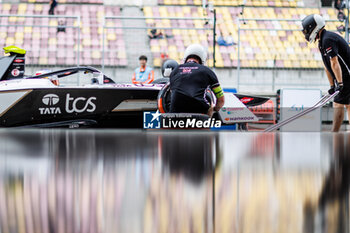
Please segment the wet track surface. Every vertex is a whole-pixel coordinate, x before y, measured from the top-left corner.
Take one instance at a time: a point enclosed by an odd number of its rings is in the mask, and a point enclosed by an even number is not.
[[[56,232],[60,233],[83,232],[248,232],[349,232],[350,138],[349,134],[313,133],[220,133],[185,131],[161,132],[102,130],[3,130],[0,133],[0,233],[27,232]]]

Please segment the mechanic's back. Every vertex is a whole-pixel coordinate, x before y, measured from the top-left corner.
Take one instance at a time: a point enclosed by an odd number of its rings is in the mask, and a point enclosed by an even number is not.
[[[186,112],[189,113],[195,113],[212,114],[212,109],[210,104],[206,98],[207,89],[211,87],[217,98],[217,103],[215,107],[216,112],[220,110],[224,103],[224,98],[222,89],[214,72],[206,66],[202,65],[206,59],[206,53],[204,49],[201,45],[194,44],[189,46],[186,50],[184,59],[185,63],[177,67],[170,75],[170,88],[172,92],[171,97],[171,104],[170,111],[176,113]]]

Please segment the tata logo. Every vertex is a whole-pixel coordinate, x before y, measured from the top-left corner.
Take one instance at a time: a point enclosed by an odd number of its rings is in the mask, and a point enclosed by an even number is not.
[[[45,95],[42,99],[42,102],[46,105],[50,106],[55,105],[59,102],[59,97],[55,94],[49,94]]]
[[[61,111],[59,107],[55,107],[54,105],[56,105],[59,101],[59,97],[55,94],[46,94],[42,99],[42,103],[49,107],[39,108],[39,110],[41,115],[46,115],[61,114]]]
[[[87,112],[93,112],[96,110],[96,106],[94,102],[92,101],[96,100],[96,97],[91,97],[87,98],[83,97],[77,97],[75,98],[70,96],[70,94],[67,94],[66,97],[66,102],[65,109],[67,113],[82,113],[86,111]]]

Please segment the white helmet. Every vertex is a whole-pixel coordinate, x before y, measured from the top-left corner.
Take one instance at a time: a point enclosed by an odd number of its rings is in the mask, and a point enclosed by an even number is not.
[[[304,35],[306,40],[311,43],[313,43],[315,40],[320,30],[325,27],[325,21],[322,16],[321,16],[317,14],[313,14],[306,17],[302,20],[303,32]]]
[[[186,62],[186,61],[189,56],[194,55],[200,58],[200,63],[203,64],[205,63],[207,57],[207,53],[205,49],[204,49],[202,45],[198,44],[190,44],[186,49],[184,55],[184,62]]]

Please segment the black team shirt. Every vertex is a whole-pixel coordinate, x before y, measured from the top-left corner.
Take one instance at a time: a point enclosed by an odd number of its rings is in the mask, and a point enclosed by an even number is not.
[[[333,32],[328,32],[330,31],[323,30],[321,34],[321,38],[319,41],[319,49],[321,53],[323,62],[326,68],[331,74],[336,82],[336,79],[331,67],[330,59],[338,55],[338,60],[341,67],[344,86],[350,86],[350,48],[346,41],[339,35]]]
[[[211,89],[220,85],[217,78],[215,74],[212,70],[205,66],[198,64],[194,62],[187,62],[187,63],[180,65],[171,73],[170,78],[170,88],[172,92],[177,92],[179,93],[195,99],[201,102],[207,103],[205,99],[206,91],[209,86]]]

